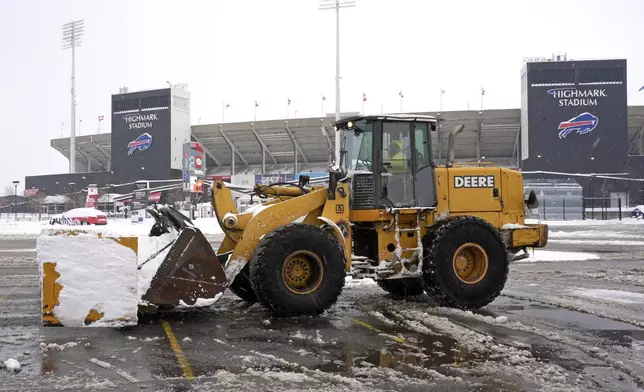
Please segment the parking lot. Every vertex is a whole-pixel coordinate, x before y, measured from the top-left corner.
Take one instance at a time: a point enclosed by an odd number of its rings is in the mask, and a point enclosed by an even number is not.
[[[632,391],[644,389],[644,267],[641,262],[644,251],[644,226],[636,224],[595,225],[552,227],[547,257],[513,263],[504,294],[490,305],[474,313],[436,307],[424,296],[401,300],[392,298],[370,280],[348,280],[339,302],[322,316],[284,319],[273,318],[258,305],[250,306],[228,293],[213,308],[161,314],[142,319],[138,326],[124,329],[41,327],[38,267],[35,262],[35,237],[3,237],[0,241],[0,360],[14,358],[22,364],[19,374],[0,369],[0,390],[76,390],[80,389],[151,390],[319,390],[386,390],[425,391],[431,388],[450,391],[543,390],[556,391],[593,390]],[[221,239],[216,236],[208,237],[214,245]],[[578,252],[595,256],[585,260]]]

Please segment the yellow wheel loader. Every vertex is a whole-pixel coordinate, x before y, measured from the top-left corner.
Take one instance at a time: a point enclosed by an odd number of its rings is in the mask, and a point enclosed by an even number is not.
[[[157,221],[151,236],[178,229],[179,234],[164,259],[143,299],[156,306],[172,306],[180,303],[193,304],[200,298],[215,299],[227,288],[246,301],[260,303],[277,316],[320,314],[334,304],[342,292],[346,276],[374,279],[382,289],[396,296],[427,294],[440,305],[465,309],[479,308],[492,302],[504,288],[511,262],[529,247],[545,247],[549,228],[545,224],[525,225],[525,208],[536,208],[537,200],[534,192],[524,201],[523,177],[519,171],[496,167],[487,163],[454,164],[454,138],[463,128],[462,124],[449,133],[446,165],[437,166],[432,158],[431,133],[437,129],[437,118],[421,115],[379,115],[347,118],[336,122],[334,161],[323,186],[303,175],[297,182],[237,187],[218,180],[212,183],[213,208],[225,236],[217,251],[213,250],[204,236],[189,219],[168,207],[151,210]],[[250,194],[266,202],[238,214],[232,190]]]

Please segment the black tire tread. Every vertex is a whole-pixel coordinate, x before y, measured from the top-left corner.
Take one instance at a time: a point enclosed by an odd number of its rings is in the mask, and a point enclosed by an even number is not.
[[[253,304],[257,302],[257,298],[253,289],[252,286],[249,275],[249,264],[247,264],[233,280],[232,284],[229,287],[230,291],[234,293],[238,297],[248,303]]]
[[[271,311],[274,315],[282,317],[286,316],[319,315],[336,303],[343,290],[346,273],[344,262],[344,253],[342,247],[335,237],[320,227],[302,223],[291,223],[280,227],[266,234],[260,241],[249,264],[250,280],[256,297],[259,303]],[[322,292],[316,292],[317,296],[316,301],[306,306],[302,302],[294,301],[287,305],[288,299],[282,298],[277,301],[270,299],[269,292],[274,292],[274,286],[281,283],[272,281],[271,277],[266,272],[275,267],[275,261],[270,259],[270,254],[280,253],[280,247],[286,242],[290,241],[289,237],[295,230],[306,234],[306,238],[312,242],[327,242],[330,246],[331,251],[336,253],[337,260],[326,260],[325,279],[333,279],[327,290]]]
[[[440,305],[443,306],[464,309],[464,310],[480,308],[492,302],[499,296],[505,285],[508,276],[512,255],[507,248],[503,241],[499,231],[486,221],[480,218],[472,216],[460,216],[449,218],[436,224],[428,233],[428,238],[431,232],[434,238],[428,239],[423,265],[423,282],[426,293]],[[497,286],[496,292],[491,296],[486,299],[474,302],[466,303],[458,303],[441,289],[440,284],[436,278],[436,272],[437,264],[435,255],[441,242],[450,240],[449,235],[450,231],[455,227],[466,224],[469,225],[481,225],[487,228],[501,245],[504,250],[505,254],[504,272],[502,280]]]
[[[402,278],[400,279],[385,279],[377,280],[377,285],[385,291],[396,297],[418,296],[424,293],[424,289],[421,278]]]

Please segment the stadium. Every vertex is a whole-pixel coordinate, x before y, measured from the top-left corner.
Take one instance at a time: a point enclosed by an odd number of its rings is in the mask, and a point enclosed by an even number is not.
[[[581,188],[584,198],[605,198],[613,207],[616,199],[624,206],[644,204],[640,178],[644,177],[644,106],[628,106],[626,94],[626,60],[594,60],[590,61],[551,61],[529,62],[524,65],[521,81],[522,103],[520,108],[416,113],[435,116],[440,122],[437,131],[432,133],[432,150],[436,164],[443,164],[446,157],[448,132],[461,123],[466,128],[455,138],[455,162],[487,162],[524,171],[526,183],[539,182],[542,196],[555,195],[547,189],[567,184]],[[79,136],[75,138],[76,172],[26,177],[25,196],[66,194],[85,189],[91,184],[117,189],[120,194],[131,192],[136,180],[159,182],[182,179],[182,143],[192,141],[201,143],[206,157],[206,179],[224,179],[236,184],[264,183],[296,179],[301,172],[315,176],[324,175],[328,168],[334,143],[333,117],[295,118],[215,124],[190,125],[190,93],[177,86],[156,90],[133,92],[125,90],[112,96],[112,128],[110,133]],[[50,141],[51,146],[70,160],[71,138],[57,138]],[[150,136],[144,149],[132,149],[128,147],[139,134]]]

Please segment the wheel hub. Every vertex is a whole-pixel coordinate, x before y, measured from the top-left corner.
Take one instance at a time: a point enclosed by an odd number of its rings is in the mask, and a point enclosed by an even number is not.
[[[322,280],[324,270],[324,266],[320,257],[314,253],[309,251],[297,251],[292,253],[285,259],[282,270],[282,276],[285,286],[293,293],[302,295],[311,293],[318,288]]]
[[[467,243],[460,246],[455,253],[453,257],[453,269],[455,274],[460,281],[467,284],[475,284],[481,281],[486,276],[489,263],[487,252],[479,245],[475,243]]]

